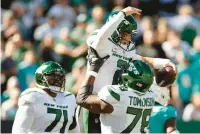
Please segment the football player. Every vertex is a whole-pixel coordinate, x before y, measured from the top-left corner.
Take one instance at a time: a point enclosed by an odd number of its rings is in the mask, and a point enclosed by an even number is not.
[[[170,98],[169,89],[168,89],[165,87],[160,87],[153,83],[151,88],[152,88],[155,95],[155,105],[153,108],[149,123],[149,127],[150,133],[160,133],[175,134],[179,134],[179,132],[176,127],[176,116],[177,118],[176,110],[173,106],[167,105],[168,102]]]
[[[93,75],[96,78],[94,82],[94,87],[92,91],[96,95],[100,89],[106,85],[112,85],[118,83],[118,79],[121,74],[121,71],[126,64],[127,64],[130,59],[139,60],[143,60],[151,65],[154,69],[158,69],[170,64],[175,70],[175,65],[167,59],[143,57],[135,54],[135,45],[134,38],[137,32],[137,24],[135,20],[131,14],[136,14],[140,15],[141,10],[133,7],[127,7],[120,11],[121,12],[116,12],[111,15],[105,25],[103,25],[101,29],[96,30],[89,35],[87,42],[89,48],[88,57],[90,57],[92,53],[97,53],[100,57],[104,57],[108,56],[109,57],[102,66],[99,70],[94,67],[93,69],[87,71],[87,74]],[[99,115],[91,113],[83,108],[83,113],[81,113],[83,117],[84,133],[99,133],[101,129],[100,130],[100,126]],[[96,74],[97,70],[99,75]],[[92,125],[94,127],[88,127]]]
[[[44,133],[46,132],[51,133],[55,133],[80,132],[78,127],[74,116],[75,112],[76,104],[75,96],[67,92],[64,92],[65,77],[65,73],[63,68],[59,64],[55,62],[50,61],[44,63],[36,70],[35,77],[37,87],[28,89],[23,92],[20,97],[18,103],[19,107],[15,118],[14,123],[12,130],[12,133]]]
[[[121,76],[121,84],[117,85],[109,85],[105,86],[99,91],[98,95],[92,94],[93,85],[95,80],[95,77],[91,75],[87,75],[84,82],[82,89],[80,89],[77,98],[77,103],[81,106],[85,108],[94,113],[100,113],[101,127],[101,132],[104,133],[110,133],[108,134],[115,133],[143,133],[148,132],[149,119],[152,109],[154,105],[154,93],[149,89],[153,82],[153,74],[152,70],[149,65],[141,60],[135,60],[130,62],[125,72]],[[97,62],[102,63],[101,61]]]

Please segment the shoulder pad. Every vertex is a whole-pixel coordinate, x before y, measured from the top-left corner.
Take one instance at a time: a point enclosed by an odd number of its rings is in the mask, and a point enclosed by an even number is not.
[[[19,105],[20,106],[21,105],[33,103],[35,102],[37,98],[36,98],[38,94],[40,94],[39,90],[36,88],[30,88],[28,89],[27,89],[23,92],[21,94],[19,98],[18,106]]]
[[[76,106],[76,100],[75,95],[67,91],[63,93],[62,93],[65,99],[70,99],[71,104],[72,103],[75,103]]]
[[[71,96],[72,96],[74,95],[70,92],[66,91],[63,93],[64,97]]]
[[[63,94],[65,98],[71,98],[75,99],[75,95],[69,92],[64,92],[64,94]]]
[[[98,94],[99,97],[103,100],[109,103],[114,104],[120,101],[120,97],[121,91],[117,86],[117,88],[114,86],[109,85],[111,86],[106,86],[101,89]]]
[[[30,88],[28,89],[27,89],[21,93],[20,97],[24,96],[25,95],[30,94],[34,92],[39,92],[39,89],[37,88]]]

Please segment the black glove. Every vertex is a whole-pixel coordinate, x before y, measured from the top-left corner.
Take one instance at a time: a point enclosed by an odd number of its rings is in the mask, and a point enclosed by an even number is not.
[[[90,66],[89,71],[93,71],[97,73],[98,73],[99,70],[103,64],[110,56],[108,55],[102,58],[100,57],[95,49],[91,47],[90,46],[88,50],[88,54],[87,58],[89,62]]]

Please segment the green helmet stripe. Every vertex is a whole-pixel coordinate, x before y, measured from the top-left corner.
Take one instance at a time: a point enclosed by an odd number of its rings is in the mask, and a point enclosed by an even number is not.
[[[150,87],[153,82],[153,74],[152,70],[148,64],[141,60],[135,60],[130,62],[128,67],[122,75],[122,81],[124,86],[140,92],[146,92]]]

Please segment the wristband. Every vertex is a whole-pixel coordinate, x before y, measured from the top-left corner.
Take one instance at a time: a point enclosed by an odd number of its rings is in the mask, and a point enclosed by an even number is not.
[[[167,64],[171,62],[170,61],[169,59],[155,58],[153,60],[152,66],[153,64],[154,69],[162,69],[160,68],[165,67],[163,66]]]

